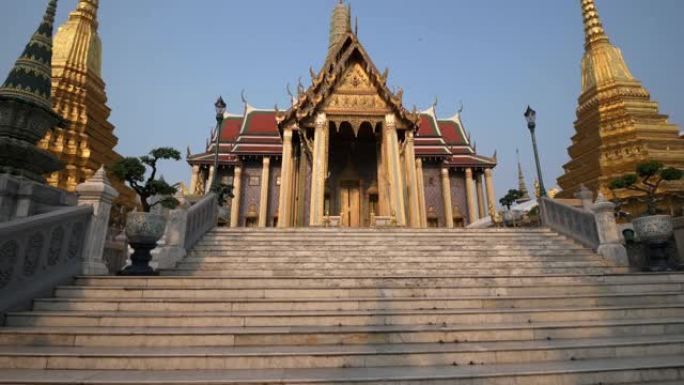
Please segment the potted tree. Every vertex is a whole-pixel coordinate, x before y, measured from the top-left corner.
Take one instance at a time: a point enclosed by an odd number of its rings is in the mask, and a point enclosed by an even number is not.
[[[516,226],[515,221],[515,214],[511,211],[511,207],[518,199],[522,198],[524,194],[520,191],[515,189],[510,189],[505,196],[501,198],[499,202],[503,206],[508,210],[504,214],[504,222],[511,222],[514,227]]]
[[[666,250],[667,244],[673,233],[673,224],[671,215],[659,215],[657,204],[663,198],[658,196],[658,191],[663,182],[682,179],[682,171],[671,167],[666,167],[662,162],[654,161],[642,162],[636,166],[636,174],[627,174],[612,180],[609,185],[609,189],[616,190],[624,189],[640,192],[644,194],[641,200],[646,203],[646,211],[643,216],[634,219],[632,223],[635,231],[640,240],[649,245],[652,251],[651,258],[651,270],[660,271],[668,268]]]
[[[177,192],[177,188],[168,184],[163,178],[157,178],[157,165],[158,161],[167,159],[180,160],[180,152],[172,148],[163,147],[154,149],[147,155],[139,157],[129,157],[121,159],[110,166],[110,171],[113,176],[126,183],[139,195],[142,211],[132,212],[127,215],[125,231],[129,243],[135,252],[131,255],[131,265],[122,270],[118,275],[154,275],[158,274],[148,265],[152,257],[150,253],[157,245],[157,241],[163,236],[165,228],[165,219],[162,215],[149,212],[157,205],[172,209],[180,203],[172,196]],[[162,197],[152,203],[150,198],[158,196]],[[149,167],[151,171],[149,177],[145,177]]]

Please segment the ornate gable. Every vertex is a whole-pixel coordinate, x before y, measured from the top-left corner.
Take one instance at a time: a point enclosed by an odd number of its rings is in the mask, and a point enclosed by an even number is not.
[[[372,115],[383,116],[389,113],[394,113],[397,117],[398,126],[409,129],[415,129],[419,126],[420,117],[419,113],[407,111],[402,105],[402,89],[395,93],[389,90],[386,83],[388,72],[380,73],[370,59],[368,55],[354,33],[349,32],[330,52],[321,70],[317,74],[311,71],[312,84],[307,90],[300,86],[293,105],[288,111],[278,113],[278,121],[281,128],[285,125],[312,119],[318,111],[331,114],[367,116]]]

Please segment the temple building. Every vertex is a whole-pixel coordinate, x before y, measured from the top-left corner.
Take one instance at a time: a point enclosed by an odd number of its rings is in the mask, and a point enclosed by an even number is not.
[[[577,110],[576,133],[568,150],[571,159],[564,167],[565,173],[557,180],[562,190],[558,197],[572,198],[582,184],[593,191],[600,191],[609,198],[614,196],[607,186],[613,178],[629,173],[634,173],[636,164],[649,160],[661,161],[667,166],[684,169],[684,141],[677,126],[668,122],[668,116],[660,114],[657,102],[651,100],[649,93],[629,70],[620,50],[611,43],[605,31],[593,0],[581,0],[585,32],[585,53],[582,63],[582,90]],[[663,183],[660,191],[684,191],[684,181]],[[639,192],[620,191],[618,197],[624,199],[634,197]]]
[[[246,102],[243,115],[226,115],[219,133],[213,132],[203,153],[188,155],[187,161],[192,167],[190,191],[196,195],[205,194],[214,177],[223,183],[233,185],[235,197],[230,201],[230,226],[265,227],[339,226],[350,227],[399,226],[416,227],[446,227],[465,226],[487,216],[496,203],[491,171],[496,165],[496,158],[478,155],[464,127],[459,113],[447,119],[438,119],[435,105],[424,111],[408,111],[402,104],[403,90],[391,91],[387,84],[388,71],[379,72],[351,27],[350,9],[340,2],[333,11],[328,54],[320,72],[311,71],[311,84],[307,89],[300,84],[289,110],[257,109]],[[215,135],[219,135],[219,168],[214,171]]]
[[[97,32],[98,26],[97,15],[99,0],[80,0],[75,11],[70,14],[68,19],[58,30],[53,39],[52,78],[52,107],[65,121],[64,127],[57,127],[47,133],[39,143],[39,148],[48,150],[57,156],[64,165],[64,169],[54,172],[46,177],[49,184],[71,192],[75,191],[77,185],[83,182],[91,176],[103,165],[109,165],[122,157],[113,150],[119,141],[113,132],[114,126],[108,121],[111,111],[106,105],[107,99],[104,82],[101,77],[102,55],[102,44]],[[129,207],[136,205],[137,199],[133,191],[110,177],[120,195],[117,201]]]

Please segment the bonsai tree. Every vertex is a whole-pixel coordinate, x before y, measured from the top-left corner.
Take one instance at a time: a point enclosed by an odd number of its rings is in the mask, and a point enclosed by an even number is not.
[[[645,201],[647,205],[647,215],[656,215],[658,198],[657,193],[662,182],[678,180],[682,178],[683,174],[681,170],[670,167],[666,168],[662,162],[654,161],[650,161],[641,163],[636,166],[636,174],[627,174],[612,180],[609,185],[610,190],[626,189],[641,192],[645,194]]]
[[[165,147],[161,147],[152,150],[149,154],[139,157],[127,157],[119,160],[110,166],[110,171],[112,175],[122,181],[127,182],[132,189],[139,195],[143,212],[150,212],[151,208],[157,205],[172,209],[177,207],[179,203],[173,196],[177,191],[177,187],[170,185],[161,178],[156,180],[157,172],[157,164],[159,160],[180,160],[181,156],[180,152],[172,148]],[[149,199],[155,196],[162,196],[162,198],[151,204]],[[152,171],[148,178],[145,178],[148,166]]]
[[[520,190],[510,189],[506,195],[502,198],[499,201],[502,206],[506,207],[509,212],[510,210],[512,205],[519,199],[523,196],[523,194]]]

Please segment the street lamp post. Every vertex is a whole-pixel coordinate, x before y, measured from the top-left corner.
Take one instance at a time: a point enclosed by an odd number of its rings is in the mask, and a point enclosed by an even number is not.
[[[222,97],[219,97],[215,104],[217,125],[216,130],[215,148],[214,165],[214,172],[209,191],[207,192],[215,192],[218,187],[218,177],[219,155],[219,150],[220,140],[225,111],[227,106]]]
[[[528,128],[530,132],[531,136],[537,171],[539,183],[540,193],[540,197],[546,197],[546,192],[543,181],[541,168],[539,156],[537,146],[535,133],[536,123],[536,112],[529,105],[524,115],[528,124]]]

